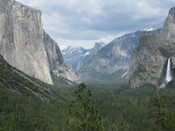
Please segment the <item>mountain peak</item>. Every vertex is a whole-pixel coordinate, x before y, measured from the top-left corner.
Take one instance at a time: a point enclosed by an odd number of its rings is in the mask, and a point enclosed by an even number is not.
[[[172,26],[173,23],[175,27],[175,7],[174,7],[170,9],[169,12],[168,16],[166,20],[164,28],[165,26],[165,28],[171,26]]]
[[[170,9],[169,12],[169,13],[164,25],[164,34],[166,37],[166,39],[173,40],[174,42],[175,33],[175,29],[174,31],[175,27],[175,7],[174,7]]]
[[[169,11],[169,15],[173,15],[175,18],[175,7],[172,7]]]

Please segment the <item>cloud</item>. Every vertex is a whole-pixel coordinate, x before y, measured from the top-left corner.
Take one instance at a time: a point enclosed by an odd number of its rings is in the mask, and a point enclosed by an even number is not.
[[[24,3],[37,8],[41,9],[43,13],[44,26],[48,33],[52,35],[56,40],[61,39],[70,41],[85,41],[91,43],[92,41],[96,41],[102,39],[107,39],[108,36],[114,37],[122,33],[134,31],[143,29],[148,26],[158,27],[162,26],[169,9],[173,5],[175,5],[175,0],[131,0],[114,0],[89,0],[85,1],[81,0],[49,0],[51,1],[45,0],[17,0]],[[73,45],[75,43],[70,43]],[[78,42],[76,43],[82,43]]]
[[[95,43],[100,42],[104,42],[106,44],[113,40],[113,39],[122,35],[124,34],[119,34],[116,36],[117,35],[113,36],[109,35],[104,38],[96,40],[71,40],[59,39],[61,38],[57,39],[56,40],[60,46],[61,50],[62,50],[68,47],[68,46],[75,47],[83,47],[87,49],[94,47]],[[60,43],[64,43],[65,44],[60,44]]]

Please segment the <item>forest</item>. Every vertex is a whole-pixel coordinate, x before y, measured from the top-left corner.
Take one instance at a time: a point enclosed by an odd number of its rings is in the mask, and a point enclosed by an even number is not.
[[[1,88],[0,91],[0,131],[142,131],[174,131],[175,127],[175,89],[169,88],[157,90],[151,86],[143,88],[135,89],[131,89],[126,86],[122,85],[118,87],[102,87],[100,86],[80,84],[78,87],[60,88],[57,89],[57,94],[60,98],[58,99],[47,101],[42,101],[39,99],[29,95],[24,96],[20,95],[16,95],[13,93]]]

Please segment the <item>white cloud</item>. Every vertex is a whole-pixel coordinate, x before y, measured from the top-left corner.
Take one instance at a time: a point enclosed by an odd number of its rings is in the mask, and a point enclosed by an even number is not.
[[[155,26],[159,27],[163,24],[163,20],[164,20],[170,7],[175,4],[175,0],[164,0],[166,1],[160,0],[127,0],[17,0],[34,7],[41,9],[43,13],[44,26],[47,32],[52,35],[54,39],[57,39],[59,43],[62,47],[66,45],[79,46],[92,47],[95,41],[106,39],[104,40],[108,41],[116,36],[122,32],[128,32],[142,29],[146,26]],[[60,39],[64,41],[60,42]]]
[[[62,50],[68,47],[68,46],[79,47],[83,47],[87,49],[89,49],[93,47],[94,47],[95,43],[98,42],[104,42],[106,44],[110,42],[115,38],[117,37],[115,36],[106,36],[108,37],[96,40],[70,40],[60,39],[62,38],[56,39],[56,40],[61,49]]]
[[[96,15],[101,14],[103,6],[103,1],[99,0],[89,0],[85,1],[81,0],[57,0],[56,4],[60,5],[68,9],[73,9],[77,12],[79,13],[83,13],[91,15],[91,14]]]
[[[79,47],[83,47],[87,49],[93,48],[96,42],[102,42],[106,44],[107,44],[116,38],[121,36],[127,33],[125,32],[126,33],[122,32],[124,33],[120,33],[117,35],[109,35],[104,37],[100,39],[94,40],[67,40],[59,38],[57,39],[56,40],[61,49],[62,50],[68,47],[69,46]]]
[[[58,14],[54,12],[55,13],[47,14],[43,14],[44,25],[47,31],[52,32],[67,33],[71,30],[69,30],[70,28],[68,24],[67,24],[64,18],[65,17],[63,17]]]
[[[164,16],[165,14],[165,13],[164,9],[160,9],[162,8],[152,6],[149,2],[148,4],[148,1],[145,0],[141,0],[137,3],[137,7],[139,12],[138,11],[138,15],[140,18],[153,16],[157,17],[155,16]]]

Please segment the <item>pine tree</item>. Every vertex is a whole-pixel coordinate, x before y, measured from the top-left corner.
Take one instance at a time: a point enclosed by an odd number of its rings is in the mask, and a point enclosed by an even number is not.
[[[92,95],[91,91],[87,89],[86,85],[84,84],[80,84],[78,88],[79,89],[76,89],[74,93],[75,95],[75,100],[73,100],[69,106],[68,115],[69,119],[68,120],[68,124],[71,130],[76,131],[104,131],[104,119],[97,110],[91,99]]]
[[[170,103],[169,104],[169,100],[165,97],[167,96],[163,96],[157,95],[158,96],[153,96],[150,101],[150,106],[151,122],[152,120],[155,126],[153,130],[158,131],[174,131],[175,127],[175,123],[173,122],[175,122],[173,116],[174,112],[170,112],[172,111],[168,108]],[[171,108],[171,105],[170,106]]]

